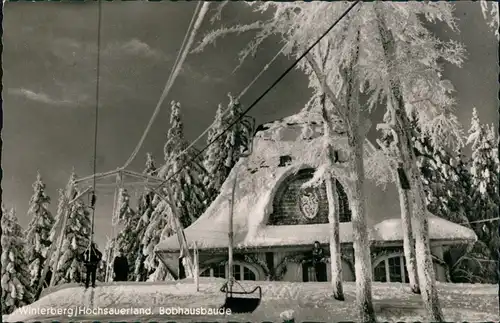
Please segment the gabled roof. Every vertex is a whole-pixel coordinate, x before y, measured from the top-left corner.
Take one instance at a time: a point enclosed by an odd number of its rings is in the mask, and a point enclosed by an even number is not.
[[[289,176],[304,168],[315,168],[322,164],[325,156],[321,120],[314,120],[315,124],[306,132],[313,138],[308,140],[299,140],[304,125],[296,115],[265,126],[254,137],[253,153],[250,157],[241,159],[232,170],[221,189],[221,193],[204,213],[190,226],[184,230],[189,245],[196,241],[199,249],[211,249],[226,248],[228,244],[228,222],[230,211],[230,200],[233,182],[237,173],[233,222],[235,248],[267,247],[293,245],[310,245],[316,240],[327,244],[329,237],[329,224],[273,226],[266,225],[269,216],[272,212],[274,195],[282,182]],[[399,203],[395,187],[389,186],[384,190],[373,182],[366,180],[365,185],[368,207],[368,223],[371,233],[371,238],[377,241],[390,241],[403,239],[399,235],[401,231]],[[476,237],[473,231],[445,220],[433,216],[429,221],[430,239],[475,241]],[[177,237],[169,237],[158,244],[154,250],[167,252],[180,250]],[[340,223],[341,242],[352,242],[352,223]],[[278,168],[280,156],[292,156],[292,162],[287,166]],[[373,152],[373,146],[367,143],[364,153],[369,154]],[[347,143],[344,139],[338,142],[339,147]]]

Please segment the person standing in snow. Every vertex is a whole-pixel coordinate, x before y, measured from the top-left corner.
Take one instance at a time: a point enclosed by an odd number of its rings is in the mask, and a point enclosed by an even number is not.
[[[128,271],[129,271],[127,258],[125,257],[123,253],[123,249],[120,249],[117,256],[115,257],[114,261],[113,266],[115,277],[114,281],[127,281],[128,279]]]
[[[82,256],[83,256],[84,263],[86,268],[86,275],[85,288],[88,289],[91,281],[92,281],[92,287],[95,288],[96,278],[96,273],[99,262],[102,260],[102,253],[97,249],[97,245],[93,241],[90,248],[86,250]]]
[[[314,268],[316,277],[316,281],[321,282],[321,281],[325,281],[322,274],[324,265],[323,261],[324,257],[324,251],[321,247],[319,241],[315,241],[312,253],[312,264]]]

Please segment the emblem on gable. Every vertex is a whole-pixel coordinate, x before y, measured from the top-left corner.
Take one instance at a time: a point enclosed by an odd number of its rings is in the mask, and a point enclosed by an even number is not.
[[[315,218],[317,216],[319,209],[319,198],[316,190],[305,190],[301,191],[299,198],[299,207],[302,213],[306,218],[311,219]]]

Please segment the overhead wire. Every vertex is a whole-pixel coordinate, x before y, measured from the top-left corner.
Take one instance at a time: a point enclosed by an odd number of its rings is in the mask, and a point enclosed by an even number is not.
[[[249,111],[255,107],[257,103],[261,101],[263,97],[269,93],[299,62],[331,31],[360,1],[358,0],[353,3],[326,31],[293,62],[290,67],[285,70],[258,98],[232,122],[219,134],[215,138],[211,140],[200,150],[191,158],[186,162],[189,163],[195,160],[207,149],[215,142],[219,139],[245,116]],[[180,168],[167,178],[160,184],[155,188],[157,189],[161,188],[173,178],[183,171],[183,167]]]
[[[261,70],[251,81],[236,97],[236,100],[240,100],[246,93],[255,83],[268,69],[281,54],[286,47],[286,43],[276,54]],[[170,160],[175,160],[187,152],[207,134],[215,125],[216,121],[214,121],[195,139],[184,149],[179,153],[175,156],[168,159]],[[221,116],[223,117],[227,115],[228,111],[229,113],[232,108],[228,107],[224,109]]]
[[[179,73],[183,63],[188,54],[188,50],[191,46],[198,30],[208,9],[209,3],[211,2],[199,2],[197,8],[201,5],[201,7],[198,11],[196,8],[194,13],[193,18],[196,17],[196,12],[198,12],[198,16],[196,20],[193,19],[194,21],[191,32],[186,34],[187,36],[189,33],[189,37],[186,42],[184,50],[180,51],[180,56],[177,62],[177,66],[174,67],[171,73],[171,77],[168,79],[161,96],[149,121],[144,132],[134,150],[129,158],[122,167],[123,170],[130,165],[130,164],[135,158],[143,144],[156,118],[160,111],[161,106],[163,102],[169,93],[172,86],[175,80]]]
[[[96,74],[96,83],[95,110],[95,114],[94,141],[93,168],[93,174],[97,173],[96,172],[97,166],[97,155],[98,133],[99,115],[99,111],[100,79],[100,60],[101,38],[102,7],[101,0],[98,0],[98,6],[97,37],[97,51]],[[93,179],[91,199],[91,207],[92,211],[91,224],[91,232],[89,248],[90,249],[92,245],[94,236],[95,218],[95,209],[96,197],[95,193],[96,187],[96,178],[94,175]]]

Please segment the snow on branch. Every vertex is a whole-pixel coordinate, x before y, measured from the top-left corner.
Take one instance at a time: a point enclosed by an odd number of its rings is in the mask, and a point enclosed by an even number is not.
[[[496,37],[500,40],[500,36],[499,32],[500,26],[499,5],[497,1],[491,1],[481,0],[480,3],[483,16],[486,21],[488,26],[494,31]]]
[[[462,126],[457,117],[450,113],[442,113],[429,120],[425,123],[421,123],[422,133],[428,136],[435,147],[449,147],[455,150],[464,146],[464,135]]]
[[[302,184],[301,188],[303,189],[320,186],[323,182],[325,177],[324,178],[326,171],[327,173],[328,165],[326,164],[321,164],[316,170],[312,178],[303,184]]]
[[[379,149],[367,156],[364,162],[366,175],[368,179],[374,180],[376,183],[376,185],[384,187],[389,183],[393,183],[395,179],[394,169],[393,167],[394,161],[387,153]]]
[[[222,27],[218,29],[211,31],[206,34],[202,40],[192,51],[192,53],[199,53],[203,51],[208,45],[215,45],[217,39],[222,38],[230,34],[234,34],[238,35],[245,32],[256,30],[261,30],[263,27],[263,23],[259,21],[253,23],[245,25],[238,25],[231,27]]]

